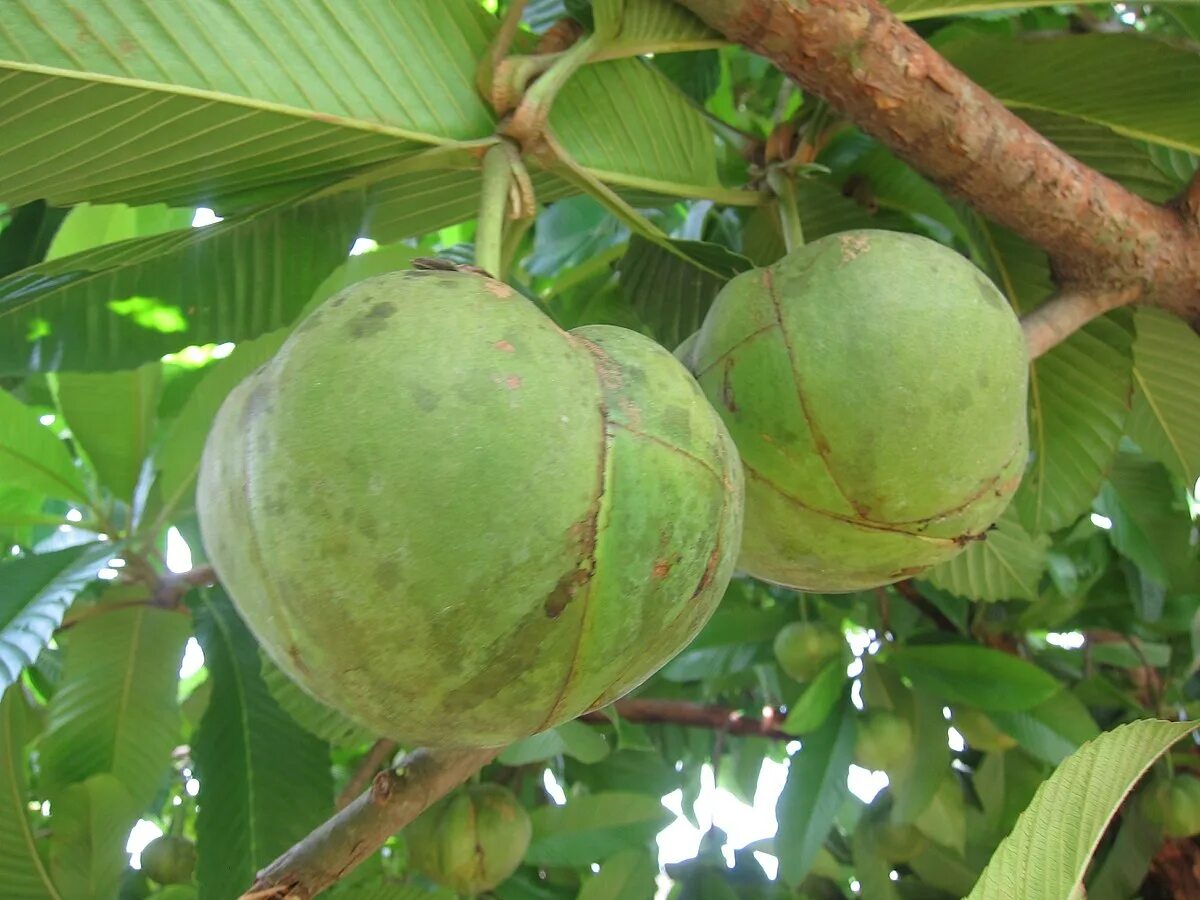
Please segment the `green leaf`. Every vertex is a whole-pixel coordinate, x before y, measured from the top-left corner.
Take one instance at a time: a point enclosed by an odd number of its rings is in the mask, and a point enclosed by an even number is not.
[[[25,204],[12,211],[8,224],[0,232],[0,277],[35,264],[44,258],[58,228],[69,211],[50,207],[41,200]]]
[[[1017,110],[1018,115],[1035,129],[1073,157],[1154,202],[1162,203],[1176,195],[1186,182],[1186,175],[1162,164],[1157,152],[1161,148],[1119,134],[1105,126],[1073,117],[1032,109]]]
[[[623,792],[603,792],[594,794],[570,797],[565,805],[540,807],[532,812],[533,836],[525,861],[536,865],[553,866],[585,866],[595,862],[603,862],[622,850],[639,847],[654,837],[670,820],[670,815],[657,797]]]
[[[322,822],[331,813],[333,796],[328,746],[303,730],[276,704],[260,674],[258,647],[221,588],[200,591],[196,613],[196,630],[213,686],[211,701],[193,739],[192,752],[200,787],[196,833],[199,859],[197,871],[201,900],[220,900],[238,896],[252,883],[256,872]]]
[[[704,117],[665,76],[641,59],[618,59],[585,66],[567,81],[550,110],[549,123],[552,133],[571,157],[595,176],[611,184],[660,194],[733,199],[745,193],[744,203],[754,198],[749,192],[730,192],[721,187],[716,171],[715,140]]]
[[[860,884],[859,894],[864,897],[869,897],[873,900],[898,900],[899,895],[895,885],[890,881],[891,862],[884,857],[879,848],[875,831],[867,825],[866,820],[861,820],[851,839],[852,857],[855,875]]]
[[[953,849],[961,856],[965,849],[966,826],[963,790],[958,777],[953,771],[946,770],[930,802],[914,822],[918,829],[938,844]]]
[[[1128,421],[1128,434],[1143,449],[1191,486],[1200,478],[1200,417],[1196,413],[1196,399],[1200,392],[1200,337],[1179,318],[1151,309],[1140,309],[1135,314],[1137,339],[1134,345],[1134,394],[1132,411]]]
[[[79,545],[43,554],[8,559],[0,563],[0,690],[6,689],[17,680],[23,668],[32,664],[51,638],[77,593],[94,578],[98,570],[104,566],[114,551],[112,544],[99,542]]]
[[[1132,380],[1133,317],[1121,310],[1092,322],[1040,358],[1031,362],[1030,401],[1029,405],[1031,462],[1013,502],[1023,525],[1035,535],[1067,527],[1088,511],[1113,458],[1129,411]]]
[[[128,859],[125,849],[128,834],[143,804],[136,802],[116,778],[107,774],[96,774],[79,783],[70,786],[55,798],[53,806],[53,828],[50,843],[50,863],[55,884],[65,897],[81,900],[110,900],[115,894]]]
[[[1182,491],[1173,484],[1169,474],[1162,465],[1132,454],[1119,453],[1109,475],[1109,481],[1102,489],[1097,506],[1113,523],[1108,535],[1114,547],[1124,556],[1134,561],[1144,574],[1159,584],[1183,592],[1200,591],[1200,569],[1196,547],[1192,541],[1192,522]]]
[[[1195,153],[1200,151],[1200,118],[1195,115],[1194,85],[1200,82],[1200,55],[1183,47],[1131,33],[1025,37],[960,33],[954,39],[939,43],[936,49],[974,81],[1010,107],[1039,109],[1072,116],[1108,126],[1118,133]]]
[[[20,687],[6,689],[0,699],[0,817],[0,879],[7,900],[69,900],[54,885],[42,856],[30,821],[25,746],[28,740],[28,714]]]
[[[474,87],[475,68],[495,29],[495,20],[474,0],[414,0],[404,6],[372,3],[334,10],[319,0],[301,0],[281,6],[266,0],[239,0],[235,7],[213,0],[166,6],[147,18],[141,0],[113,0],[102,14],[80,16],[67,6],[32,11],[5,3],[0,9],[0,64],[6,95],[0,153],[29,163],[6,166],[0,177],[0,196],[14,204],[41,197],[58,206],[91,200],[192,205],[300,178],[326,181],[348,171],[410,155],[425,145],[490,136],[495,118]],[[36,162],[27,151],[38,147]]]
[[[592,5],[596,32],[613,36],[604,42],[604,51],[633,55],[720,46],[728,41],[723,36],[710,28],[683,7],[669,0],[593,0]]]
[[[798,700],[789,706],[787,716],[779,727],[787,734],[802,735],[820,728],[842,697],[847,678],[845,660],[838,658],[826,665],[806,687]]]
[[[614,855],[602,864],[599,873],[584,882],[576,900],[650,900],[655,894],[658,869],[656,860],[644,849],[629,849]]]
[[[264,652],[259,651],[262,678],[275,702],[286,713],[307,732],[335,746],[343,747],[359,745],[373,741],[376,736],[339,712],[321,703],[309,695],[271,662]]]
[[[86,455],[102,484],[125,502],[131,501],[154,435],[155,416],[162,385],[162,366],[155,362],[136,369],[112,373],[90,374],[63,373],[58,376],[56,394],[59,408],[80,450]]]
[[[176,687],[184,646],[191,632],[190,616],[149,606],[105,609],[104,600],[64,634],[65,664],[61,682],[49,705],[47,730],[41,742],[39,757],[44,786],[53,793],[98,774],[114,775],[140,808],[148,804],[164,781],[172,750],[179,742],[181,724]]]
[[[1016,512],[1011,506],[993,528],[986,533],[986,539],[972,542],[958,556],[929,570],[927,578],[934,586],[969,599],[989,602],[1010,599],[1037,600],[1038,585],[1046,564],[1049,539],[1046,535],[1030,536],[1016,519]]]
[[[352,193],[301,204],[278,206],[202,228],[189,229],[107,245],[35,266],[0,280],[0,372],[106,370],[132,367],[188,345],[245,340],[290,323],[307,302],[316,286],[343,260],[361,224],[361,195]]]
[[[247,376],[264,364],[275,354],[288,335],[288,330],[279,329],[238,345],[229,357],[215,363],[192,392],[166,433],[156,453],[156,467],[160,472],[158,480],[161,503],[160,519],[162,524],[168,523],[192,498],[205,440],[216,414],[227,395]]]
[[[652,336],[664,346],[673,349],[699,328],[715,296],[730,278],[752,267],[751,261],[718,245],[695,241],[671,241],[682,253],[702,266],[668,252],[660,246],[636,235],[631,238],[626,252],[617,267],[622,291],[642,320],[650,327]]]
[[[192,208],[174,209],[161,204],[139,207],[133,207],[122,204],[95,205],[84,203],[71,209],[57,231],[45,255],[46,260],[56,259],[99,246],[132,238],[153,235],[190,226],[195,214]]]
[[[912,753],[889,776],[893,802],[890,815],[893,821],[900,823],[912,822],[928,808],[950,768],[947,723],[942,713],[943,702],[934,693],[917,689],[913,694],[911,724],[915,740]]]
[[[918,686],[935,693],[950,703],[962,703],[986,710],[1020,711],[1032,708],[1045,701],[1059,690],[1059,682],[1042,669],[1013,655],[974,644],[899,645],[888,651],[886,662]]]
[[[497,758],[500,763],[510,766],[518,766],[537,761],[550,759],[560,755],[568,755],[586,764],[594,764],[607,756],[611,748],[603,731],[575,720],[516,742],[505,748]]]
[[[1176,723],[1154,720],[1144,720],[1124,725],[1093,740],[1071,755],[1040,789],[1010,835],[1002,843],[967,900],[1005,900],[1015,895],[1034,900],[1068,900],[1080,896],[1084,873],[1099,840],[1127,794],[1153,762],[1177,741],[1197,728],[1196,723]]]
[[[1085,742],[1095,737],[1100,732],[1089,711],[1074,695],[1062,689],[1048,700],[1031,709],[1017,712],[994,710],[989,712],[989,717],[1002,730],[1017,740],[1023,749],[1036,757],[1052,764],[1057,764]]]
[[[87,494],[78,470],[75,466],[65,445],[50,428],[42,425],[36,412],[23,404],[6,391],[0,391],[0,482],[6,486],[18,487],[47,496],[87,504]]]
[[[787,779],[777,804],[778,831],[774,842],[780,861],[779,876],[788,885],[799,885],[807,875],[828,834],[838,810],[849,793],[846,780],[853,749],[855,728],[854,712],[849,702],[842,702],[819,730],[807,736],[800,749],[790,759]]]
[[[1015,10],[1054,6],[1062,6],[1055,0],[884,0],[884,4],[902,19],[908,21],[954,15],[982,12]],[[1192,3],[1196,0],[1166,0],[1166,3]]]

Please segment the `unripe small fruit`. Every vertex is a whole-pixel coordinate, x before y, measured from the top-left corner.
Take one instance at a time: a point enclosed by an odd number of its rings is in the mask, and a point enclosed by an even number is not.
[[[1142,810],[1150,820],[1160,825],[1168,837],[1178,839],[1200,834],[1200,779],[1185,774],[1171,779],[1156,779],[1143,794],[1141,800]]]
[[[854,760],[857,765],[872,770],[891,771],[912,753],[913,738],[911,726],[907,720],[891,711],[879,710],[867,712],[860,718],[854,748]]]
[[[498,785],[482,784],[473,786],[440,802],[425,812],[404,830],[410,865],[431,880],[460,894],[472,895],[494,888],[513,873],[523,859],[531,838],[531,822],[526,812],[510,791]]]
[[[773,648],[778,663],[789,676],[800,682],[809,681],[841,653],[846,646],[844,636],[836,630],[818,622],[792,622],[782,628],[775,637]]]
[[[141,852],[141,869],[152,880],[162,885],[185,884],[191,882],[196,862],[196,852],[193,843],[182,836],[164,835],[151,841]]]
[[[985,752],[993,752],[1004,751],[1016,747],[1018,743],[1016,739],[999,729],[985,713],[977,709],[969,707],[956,707],[953,712],[952,726],[961,734],[967,745],[974,749]]]

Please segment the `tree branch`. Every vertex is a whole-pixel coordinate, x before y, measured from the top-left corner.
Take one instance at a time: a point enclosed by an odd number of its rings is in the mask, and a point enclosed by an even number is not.
[[[374,853],[387,839],[413,820],[430,805],[493,759],[499,749],[479,750],[418,750],[408,756],[399,768],[379,773],[367,791],[260,872],[253,886],[243,896],[243,900],[307,900],[338,880]]]
[[[1178,209],[1152,204],[1079,162],[1044,138],[949,63],[876,0],[676,0],[725,35],[769,59],[804,88],[821,97],[949,193],[964,198],[977,210],[1047,251],[1059,284],[1071,286],[1047,313],[1035,319],[1028,330],[1031,349],[1042,352],[1115,302],[1147,302],[1191,319],[1200,313],[1200,226]],[[1200,189],[1195,180],[1179,209],[1191,209]]]
[[[1038,358],[1093,319],[1111,310],[1132,302],[1141,295],[1141,290],[1135,284],[1121,288],[1085,290],[1064,290],[1021,318],[1021,324],[1028,345],[1030,358]]]
[[[389,739],[378,739],[361,761],[336,799],[335,809],[340,811],[350,804],[374,778],[379,771],[391,760],[398,748],[397,742]]]
[[[763,718],[747,717],[737,710],[716,706],[709,706],[682,701],[631,698],[617,701],[612,706],[619,716],[632,722],[647,724],[669,724],[710,729],[741,736],[755,736],[787,741],[795,740],[795,736],[785,733],[778,727],[782,720],[773,709],[765,708]],[[597,710],[580,716],[581,721],[597,724],[609,723],[609,718],[603,711]]]

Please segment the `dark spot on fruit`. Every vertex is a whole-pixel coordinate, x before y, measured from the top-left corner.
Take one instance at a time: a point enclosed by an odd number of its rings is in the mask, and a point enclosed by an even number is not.
[[[557,619],[582,587],[590,578],[590,573],[585,569],[580,568],[567,573],[561,577],[546,599],[544,606],[546,617],[552,619]]]
[[[391,301],[378,301],[367,311],[350,322],[349,329],[353,338],[361,338],[380,330],[382,322],[398,311],[397,304]]]
[[[286,511],[287,507],[282,497],[278,496],[273,496],[268,498],[264,504],[264,508],[269,515],[276,516],[280,515]]]
[[[349,296],[343,293],[331,301],[330,306],[333,308],[338,308],[342,306],[346,301]]]
[[[738,407],[735,401],[731,381],[731,374],[735,363],[732,356],[727,356],[725,360],[723,369],[722,392],[721,391],[722,402],[730,412],[737,412]]]
[[[398,563],[392,560],[385,560],[376,566],[373,573],[374,580],[379,587],[389,590],[395,586],[399,579],[400,575],[400,567]]]
[[[510,375],[505,378],[505,383],[509,390],[514,390],[518,389],[522,386],[522,381],[520,377],[516,375]]]
[[[661,580],[667,577],[678,557],[671,559],[659,559],[655,561],[652,571],[653,578],[657,580]]]
[[[379,530],[375,519],[364,511],[358,515],[357,526],[359,531],[366,537],[373,540],[379,536]]]
[[[413,399],[418,408],[426,412],[434,410],[439,405],[439,399],[436,393],[422,385],[418,384],[413,387],[412,392]]]
[[[983,368],[978,371],[977,376],[977,382],[981,388],[987,388],[990,384],[990,375],[987,369]]]
[[[308,668],[304,661],[299,649],[296,645],[292,644],[287,647],[287,653],[289,658],[297,670],[304,674],[309,674]]]

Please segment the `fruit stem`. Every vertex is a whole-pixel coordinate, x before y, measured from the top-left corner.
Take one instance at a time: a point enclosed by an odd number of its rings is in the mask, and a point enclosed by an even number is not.
[[[810,614],[809,599],[807,593],[800,593],[800,613],[801,621],[807,623],[810,618]]]
[[[504,227],[513,175],[507,149],[502,141],[489,148],[485,154],[482,165],[482,185],[480,205],[475,238],[475,265],[498,279],[501,275]]]
[[[790,252],[803,246],[804,242],[803,230],[799,214],[795,191],[794,176],[776,164],[768,167],[766,177],[768,185],[776,197],[778,205],[782,232],[786,250]]]
[[[554,62],[528,89],[504,128],[503,133],[517,141],[524,149],[529,150],[542,139],[543,133],[554,98],[571,76],[580,68],[587,63],[600,47],[600,42],[594,33],[580,40],[557,56]]]

